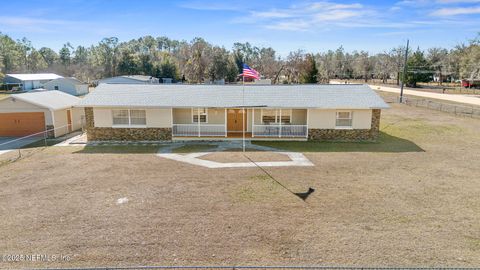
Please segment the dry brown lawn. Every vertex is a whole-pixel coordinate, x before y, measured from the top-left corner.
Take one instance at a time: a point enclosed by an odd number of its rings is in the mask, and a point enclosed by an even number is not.
[[[305,191],[310,186],[317,190],[304,202],[278,185],[257,168],[210,169],[159,158],[151,153],[124,153],[113,151],[85,151],[79,148],[51,147],[9,164],[0,167],[0,254],[62,254],[72,256],[69,262],[0,263],[0,268],[153,265],[342,265],[365,266],[480,266],[480,120],[455,117],[444,113],[394,104],[393,109],[384,111],[382,118],[383,139],[396,138],[396,144],[379,152],[384,142],[360,147],[350,144],[308,144],[306,156],[315,163],[315,167],[265,168],[278,180],[295,192]],[[117,204],[117,199],[127,197],[128,203]],[[406,151],[397,151],[402,143],[407,146]],[[262,157],[249,152],[253,159]]]

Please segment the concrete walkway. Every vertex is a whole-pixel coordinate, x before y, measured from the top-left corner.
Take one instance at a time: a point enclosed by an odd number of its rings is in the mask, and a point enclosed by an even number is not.
[[[201,157],[214,152],[221,152],[236,149],[242,149],[242,142],[238,141],[200,142],[197,141],[193,142],[174,142],[165,147],[160,148],[157,156],[177,161],[208,168],[244,168],[260,166],[261,167],[275,167],[298,166],[313,166],[315,165],[301,153],[291,152],[282,152],[275,148],[257,145],[253,144],[249,141],[246,142],[246,148],[260,151],[273,152],[285,155],[289,157],[290,161],[253,162],[231,162],[225,163],[201,159]],[[200,144],[208,145],[212,147],[204,152],[184,154],[176,154],[171,152],[176,148],[191,145],[198,145]]]
[[[309,160],[301,153],[291,152],[277,152],[275,153],[287,155],[291,160],[289,161],[254,162],[233,162],[225,163],[201,159],[201,157],[209,154],[213,152],[202,152],[200,153],[193,153],[185,155],[176,154],[172,154],[158,153],[157,156],[177,161],[208,168],[237,168],[258,167],[256,166],[265,167],[276,167],[299,166],[314,166],[314,164]]]

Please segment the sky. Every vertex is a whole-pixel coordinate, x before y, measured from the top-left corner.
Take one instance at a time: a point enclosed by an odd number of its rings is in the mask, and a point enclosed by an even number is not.
[[[266,0],[262,1],[200,0],[158,1],[150,0],[63,0],[43,1],[31,0],[13,1],[1,0],[0,9],[7,12],[0,12],[0,32],[16,39],[27,37],[37,49],[44,46],[58,50],[68,41],[74,46],[80,45],[87,46],[98,43],[104,37],[118,37],[121,42],[147,35],[156,36],[168,36],[169,38],[189,41],[196,37],[203,37],[210,43],[230,49],[235,42],[249,42],[254,45],[274,48],[280,55],[285,56],[291,51],[301,49],[307,52],[319,52],[343,46],[347,51],[364,50],[373,53],[382,52],[404,44],[409,39],[412,47],[424,49],[432,47],[441,47],[450,48],[475,38],[480,31],[480,0],[430,0],[366,1]]]

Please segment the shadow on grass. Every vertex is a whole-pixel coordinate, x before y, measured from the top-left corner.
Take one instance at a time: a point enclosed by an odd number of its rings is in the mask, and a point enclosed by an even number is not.
[[[122,153],[129,154],[146,154],[157,153],[162,146],[154,145],[100,145],[90,146],[87,145],[82,149],[73,153],[88,154],[124,154]]]
[[[257,141],[252,143],[259,145],[272,147],[288,151],[301,152],[389,152],[393,153],[410,152],[423,152],[425,151],[413,142],[408,140],[393,136],[383,132],[380,132],[378,140],[375,142],[325,142],[303,141]]]

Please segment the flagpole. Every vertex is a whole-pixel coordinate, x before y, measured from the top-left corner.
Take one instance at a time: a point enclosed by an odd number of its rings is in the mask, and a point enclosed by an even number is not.
[[[246,118],[245,111],[245,78],[244,73],[242,76],[242,100],[243,98],[242,105],[242,143],[242,149],[244,153],[245,151],[245,122]],[[243,73],[245,72],[241,72]]]

